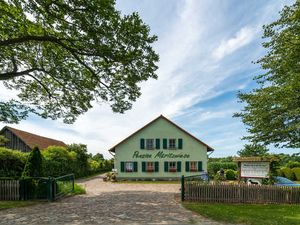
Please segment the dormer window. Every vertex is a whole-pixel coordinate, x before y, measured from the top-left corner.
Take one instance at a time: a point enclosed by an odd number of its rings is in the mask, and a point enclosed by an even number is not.
[[[150,149],[150,150],[154,149],[154,139],[146,139],[146,149]]]

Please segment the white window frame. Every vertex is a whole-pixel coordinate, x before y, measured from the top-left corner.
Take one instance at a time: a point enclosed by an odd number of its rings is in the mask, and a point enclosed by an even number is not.
[[[148,139],[146,139],[146,149],[150,150],[154,149],[154,139],[152,138]]]
[[[172,138],[168,139],[168,148],[171,149],[176,149],[176,138]],[[171,146],[171,141],[174,141],[174,144],[173,142]]]
[[[172,161],[168,163],[168,168],[170,172],[176,172],[177,170],[177,162],[176,161]]]
[[[133,172],[134,168],[134,163],[132,162],[125,162],[125,172]]]
[[[154,162],[146,162],[146,171],[149,172],[154,172],[155,168],[154,167]]]
[[[198,162],[196,161],[190,161],[190,171],[193,172],[197,172],[198,170]],[[194,166],[191,165],[194,164]]]

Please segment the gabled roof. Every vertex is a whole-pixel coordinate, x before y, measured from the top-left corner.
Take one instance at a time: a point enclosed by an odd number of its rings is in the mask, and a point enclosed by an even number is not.
[[[156,121],[160,119],[164,119],[165,120],[180,130],[185,133],[198,142],[202,144],[207,147],[207,151],[214,151],[214,149],[191,134],[173,122],[162,115],[160,115],[160,116],[150,122],[141,128],[137,130],[137,131],[133,133],[123,140],[109,149],[108,151],[113,152],[115,152],[115,148],[126,141],[133,136],[139,132],[152,124]]]
[[[1,133],[6,129],[10,130],[13,133],[17,136],[27,145],[31,148],[35,147],[33,146],[37,146],[41,149],[44,149],[48,147],[53,145],[58,146],[66,146],[66,144],[64,142],[57,140],[41,136],[31,133],[13,128],[11,127],[6,126],[1,130],[0,134]]]

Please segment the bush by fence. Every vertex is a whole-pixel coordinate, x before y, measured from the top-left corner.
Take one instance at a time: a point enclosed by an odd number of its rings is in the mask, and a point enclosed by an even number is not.
[[[51,146],[41,151],[42,156],[43,160],[43,176],[55,176],[53,177],[61,176],[67,174],[74,173],[76,178],[82,177],[90,175],[101,172],[111,171],[113,167],[113,161],[109,160],[94,158],[88,153],[85,145],[80,145],[74,144],[67,147]],[[0,147],[0,177],[12,177],[16,178],[21,177],[23,170],[29,154],[20,152],[21,151],[12,150]]]
[[[262,186],[255,185],[251,185],[241,184],[237,185],[219,184],[209,184],[201,182],[195,181],[185,181],[183,187],[182,200],[191,201],[201,202],[224,203],[251,203],[256,204],[260,203],[263,204],[267,203],[282,204],[300,204],[300,188],[294,187],[284,187],[276,186],[260,185]]]

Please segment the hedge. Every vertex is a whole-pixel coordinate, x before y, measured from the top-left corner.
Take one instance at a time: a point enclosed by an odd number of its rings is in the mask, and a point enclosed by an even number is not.
[[[283,172],[284,177],[285,177],[291,180],[295,180],[295,176],[293,170],[287,167],[283,167],[282,169],[281,167],[281,171]]]
[[[22,152],[9,149],[2,147],[0,147],[0,177],[20,177],[22,174],[26,161],[27,161],[28,153],[24,153]]]
[[[300,167],[296,167],[292,169],[292,170],[297,181],[300,181]]]
[[[225,176],[227,180],[236,180],[237,171],[231,169],[227,169],[226,171],[225,169]]]

